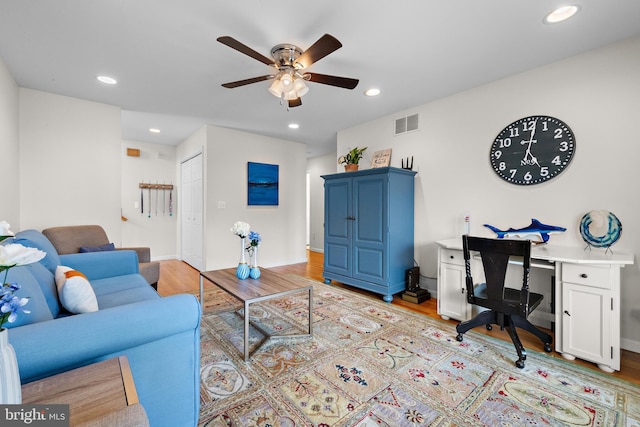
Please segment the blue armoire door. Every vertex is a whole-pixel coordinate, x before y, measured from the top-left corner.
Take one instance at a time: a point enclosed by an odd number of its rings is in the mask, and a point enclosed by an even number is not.
[[[324,269],[334,273],[350,277],[352,274],[352,246],[351,241],[353,220],[351,219],[353,186],[351,179],[337,179],[325,182],[325,246]]]
[[[385,254],[386,235],[388,230],[387,219],[387,181],[384,176],[374,175],[353,178],[353,214],[355,218],[352,222],[353,232],[352,248],[353,266],[352,274],[355,279],[381,284],[385,284],[387,274],[384,260]]]

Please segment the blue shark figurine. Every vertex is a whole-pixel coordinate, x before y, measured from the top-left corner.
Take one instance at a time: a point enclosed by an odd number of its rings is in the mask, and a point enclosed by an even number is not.
[[[498,238],[510,238],[527,239],[536,238],[540,239],[540,243],[547,243],[550,233],[558,233],[566,231],[566,228],[544,224],[533,217],[531,224],[527,227],[518,229],[510,228],[504,231],[488,224],[483,225],[496,233]]]

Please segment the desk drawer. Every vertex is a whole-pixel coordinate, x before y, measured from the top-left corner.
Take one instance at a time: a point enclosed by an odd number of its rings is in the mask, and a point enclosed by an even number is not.
[[[601,288],[610,288],[610,268],[608,267],[579,264],[574,264],[564,263],[562,267],[562,281],[578,284]]]
[[[441,249],[441,262],[450,264],[459,265],[464,265],[464,259],[462,250],[448,249]]]

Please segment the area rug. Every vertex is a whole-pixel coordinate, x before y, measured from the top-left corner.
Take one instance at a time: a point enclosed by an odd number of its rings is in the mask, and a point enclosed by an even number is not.
[[[470,330],[462,343],[457,341],[454,326],[354,292],[312,281],[314,285],[313,338],[269,339],[246,363],[242,356],[243,309],[235,299],[207,284],[201,331],[201,399],[200,426],[268,427],[317,426],[595,426],[640,426],[640,387],[602,373],[572,364],[529,349],[525,369],[514,367],[516,354],[511,344]],[[308,302],[304,292],[252,306],[250,316],[264,331],[286,336],[304,330],[308,317]],[[255,346],[264,336],[252,327],[250,335],[251,345]],[[312,282],[295,275],[296,280]]]

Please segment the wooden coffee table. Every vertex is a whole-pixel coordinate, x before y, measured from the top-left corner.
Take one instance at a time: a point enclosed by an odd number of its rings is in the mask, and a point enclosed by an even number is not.
[[[313,290],[313,285],[307,285],[299,283],[285,276],[262,267],[260,279],[253,279],[249,278],[241,280],[236,277],[236,268],[200,272],[200,302],[203,303],[204,278],[244,303],[244,360],[248,361],[251,353],[256,351],[268,338],[312,337]],[[307,334],[283,335],[271,335],[258,325],[250,320],[249,309],[251,304],[280,297],[299,292],[308,292],[309,310]],[[249,328],[250,324],[260,331],[265,337],[252,352],[249,351]]]

